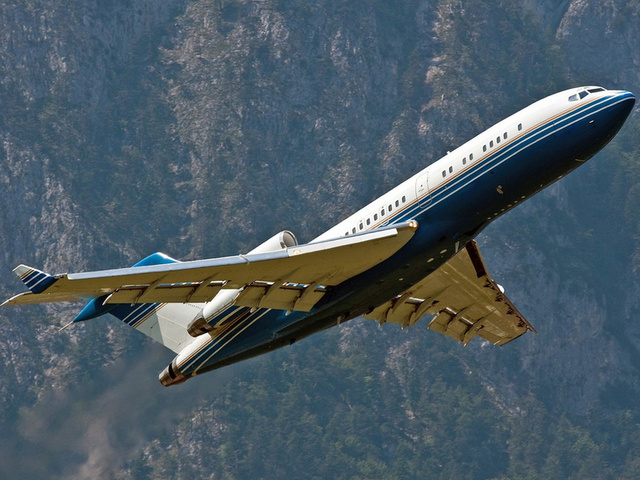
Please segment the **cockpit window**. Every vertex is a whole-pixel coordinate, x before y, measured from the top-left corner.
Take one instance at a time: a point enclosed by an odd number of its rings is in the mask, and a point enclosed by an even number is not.
[[[568,98],[569,101],[577,101],[578,99],[582,99],[586,97],[590,93],[594,93],[599,92],[606,91],[606,89],[602,87],[596,87],[587,88],[582,90],[577,93],[570,96]]]

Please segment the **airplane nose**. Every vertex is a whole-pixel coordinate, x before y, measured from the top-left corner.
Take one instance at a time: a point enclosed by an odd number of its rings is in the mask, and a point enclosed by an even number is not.
[[[610,98],[608,112],[604,114],[607,119],[606,123],[610,126],[609,139],[620,129],[633,109],[636,100],[634,95],[630,91],[621,90],[619,91],[614,91]]]
[[[592,127],[581,131],[586,135],[579,139],[575,158],[585,160],[589,158],[602,148],[613,138],[623,125],[634,107],[635,101],[635,97],[631,92],[623,90],[609,91],[602,98],[600,109],[585,117],[585,121]]]
[[[634,95],[629,91],[622,90],[617,92],[616,91],[616,95],[620,100],[621,112],[620,112],[625,120],[633,108],[636,100]]]

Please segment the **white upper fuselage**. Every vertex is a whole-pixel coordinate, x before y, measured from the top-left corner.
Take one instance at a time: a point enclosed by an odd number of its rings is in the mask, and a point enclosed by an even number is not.
[[[390,218],[397,217],[399,213],[420,205],[428,206],[430,193],[451,182],[464,172],[475,168],[498,149],[504,148],[538,127],[599,98],[617,93],[617,91],[608,91],[601,87],[590,86],[570,89],[547,97],[521,110],[498,123],[438,160],[316,238],[312,242],[354,234],[379,227],[388,223]]]
[[[605,146],[619,130],[635,105],[635,96],[627,91],[608,91],[600,87],[581,87],[554,94],[512,115],[430,165],[306,245],[299,245],[290,232],[281,232],[245,255],[185,262],[180,262],[157,252],[128,268],[53,276],[23,264],[14,271],[30,290],[3,303],[15,305],[92,298],[73,322],[87,320],[108,313],[172,349],[178,354],[159,377],[163,385],[173,385],[194,376],[292,343],[311,334],[360,316],[410,326],[426,313],[435,314],[433,329],[466,343],[476,335],[501,345],[532,329],[489,277],[473,238],[494,219],[578,167]]]

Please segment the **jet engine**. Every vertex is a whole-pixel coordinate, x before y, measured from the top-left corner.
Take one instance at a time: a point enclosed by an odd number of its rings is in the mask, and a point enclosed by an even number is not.
[[[211,301],[207,303],[200,313],[191,321],[187,328],[188,333],[192,336],[195,337],[214,330],[215,326],[209,322],[225,310],[232,306],[243,289],[222,289],[218,293]],[[294,234],[287,229],[278,233],[249,252],[247,254],[265,253],[284,249],[298,245],[297,240]]]
[[[263,253],[286,249],[286,248],[298,245],[297,239],[293,233],[287,230],[285,230],[278,233],[249,252],[249,254],[259,253]]]
[[[232,306],[243,289],[221,289],[218,293],[211,301],[207,303],[201,311],[191,322],[186,329],[191,336],[195,337],[214,330],[216,327],[208,322],[219,315],[218,314]]]
[[[174,359],[159,375],[159,379],[162,385],[167,386],[178,384],[186,381],[188,377],[184,376],[179,370],[176,365],[176,360]]]

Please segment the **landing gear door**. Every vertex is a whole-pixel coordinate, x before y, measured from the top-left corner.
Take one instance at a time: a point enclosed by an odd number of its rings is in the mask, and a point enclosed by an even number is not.
[[[429,191],[428,182],[428,171],[422,173],[417,177],[416,184],[416,197],[420,206],[425,206],[429,205],[431,200]]]

